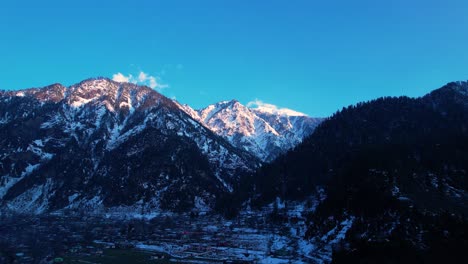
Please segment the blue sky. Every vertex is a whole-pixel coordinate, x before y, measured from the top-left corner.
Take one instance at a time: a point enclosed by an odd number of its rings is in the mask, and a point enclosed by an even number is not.
[[[0,10],[0,89],[16,89],[42,86],[56,82],[69,85],[90,77],[102,76],[111,77],[118,73],[138,79],[140,72],[146,73],[146,83],[152,75],[160,86],[156,88],[166,95],[197,108],[222,100],[237,99],[245,104],[256,99],[283,107],[291,108],[313,116],[328,116],[343,106],[378,97],[399,95],[420,96],[450,81],[468,79],[468,1],[395,0],[391,1],[376,1],[254,0],[206,0],[103,1],[45,1],[3,1]]]

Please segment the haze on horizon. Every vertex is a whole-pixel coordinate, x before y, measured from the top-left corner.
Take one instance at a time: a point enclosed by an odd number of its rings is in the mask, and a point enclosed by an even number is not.
[[[408,1],[398,0],[385,3],[367,0],[350,1],[267,1],[217,1],[213,0],[191,1],[80,1],[75,3],[47,1],[19,1],[4,3],[0,12],[0,30],[2,37],[0,44],[0,89],[18,89],[42,86],[57,82],[70,85],[91,77],[103,76],[145,84],[180,102],[199,108],[224,100],[236,99],[245,104],[257,101],[288,108],[314,116],[327,116],[346,105],[383,96],[420,96],[451,81],[467,80],[468,43],[467,18],[468,2],[459,0],[437,1]]]

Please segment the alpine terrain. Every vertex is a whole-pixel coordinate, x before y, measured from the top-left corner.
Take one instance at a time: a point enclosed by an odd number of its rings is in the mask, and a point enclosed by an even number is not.
[[[195,209],[201,211],[213,209],[217,195],[231,191],[241,175],[252,171],[260,164],[259,160],[246,151],[238,149],[187,115],[177,104],[150,88],[129,83],[118,83],[105,78],[87,80],[68,87],[56,84],[41,88],[0,92],[0,209],[19,212],[38,213],[66,209],[94,211],[104,210],[152,213],[160,209],[171,211]]]
[[[166,257],[172,261],[210,263],[222,260],[244,263],[467,263],[468,232],[468,82],[452,82],[419,98],[385,97],[346,107],[325,119],[310,118],[292,110],[245,106],[234,100],[222,102],[197,110],[167,98],[148,87],[96,77],[68,87],[56,84],[42,88],[0,92],[0,234],[0,261],[32,263],[53,263],[53,256],[65,256],[67,261],[87,262],[118,258],[127,263],[139,260],[143,263]],[[25,252],[16,252],[18,243]],[[68,238],[59,243],[57,237]]]

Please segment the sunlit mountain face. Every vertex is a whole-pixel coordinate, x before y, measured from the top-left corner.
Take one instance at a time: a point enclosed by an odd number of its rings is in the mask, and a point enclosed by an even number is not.
[[[304,114],[288,109],[283,109],[277,110],[265,107],[248,107],[235,100],[225,101],[214,104],[200,110],[194,110],[185,104],[180,107],[196,120],[204,125],[215,133],[226,139],[234,146],[249,152],[265,162],[271,161],[283,153],[300,143],[304,138],[312,133],[315,128],[323,119],[309,117]]]

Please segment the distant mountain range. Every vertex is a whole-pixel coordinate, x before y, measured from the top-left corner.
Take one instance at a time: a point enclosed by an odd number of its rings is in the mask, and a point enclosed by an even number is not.
[[[66,88],[58,83],[42,88],[0,92],[0,203],[2,208],[20,212],[30,212],[39,213],[61,209],[86,209],[92,211],[107,210],[135,212],[149,212],[161,210],[211,210],[220,194],[233,191],[241,176],[252,172],[264,161],[269,161],[299,143],[303,138],[311,133],[320,120],[301,116],[267,113],[247,108],[236,102],[224,102],[196,111],[167,98],[150,88],[129,83],[119,83],[103,77],[84,81]]]

